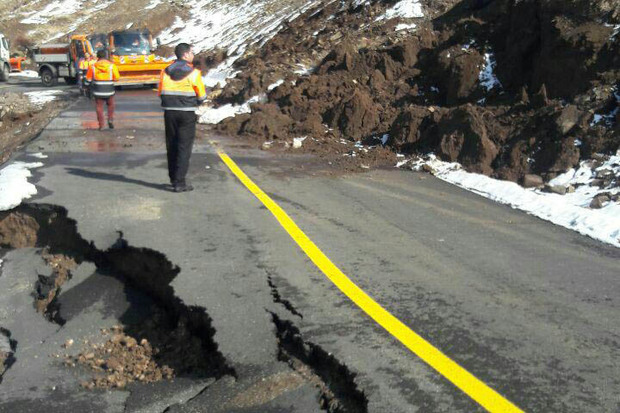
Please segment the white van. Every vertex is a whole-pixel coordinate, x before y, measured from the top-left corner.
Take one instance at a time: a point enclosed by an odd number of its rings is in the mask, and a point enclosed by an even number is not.
[[[0,34],[0,81],[4,82],[8,80],[10,71],[10,51],[9,53],[10,44],[9,40],[1,33]]]

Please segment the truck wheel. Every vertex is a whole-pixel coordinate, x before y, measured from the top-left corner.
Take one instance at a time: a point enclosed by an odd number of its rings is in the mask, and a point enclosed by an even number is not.
[[[49,68],[46,68],[42,69],[40,74],[43,85],[47,87],[55,86],[57,83],[57,79],[53,72]]]
[[[69,77],[64,77],[65,83],[68,85],[76,85],[77,83],[77,78]]]
[[[10,71],[10,67],[6,64],[4,64],[1,71],[0,72],[0,81],[4,82],[7,81],[8,81]]]

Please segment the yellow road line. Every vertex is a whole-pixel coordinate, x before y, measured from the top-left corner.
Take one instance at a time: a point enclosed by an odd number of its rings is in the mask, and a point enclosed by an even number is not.
[[[340,290],[380,325],[414,353],[488,411],[493,412],[523,412],[519,408],[474,376],[404,324],[376,302],[355,284],[343,273],[329,259],[309,238],[286,213],[286,212],[267,195],[244,173],[228,155],[220,151],[218,155],[235,176],[268,208],[281,225],[314,263]]]

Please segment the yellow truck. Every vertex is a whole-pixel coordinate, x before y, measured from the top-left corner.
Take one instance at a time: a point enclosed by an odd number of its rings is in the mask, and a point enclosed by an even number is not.
[[[109,51],[114,63],[117,65],[120,75],[120,80],[114,83],[117,85],[141,85],[158,84],[161,71],[172,63],[165,60],[161,57],[154,55],[153,37],[147,28],[143,30],[130,30],[114,31],[110,33],[107,38],[107,44],[103,45]],[[96,37],[101,35],[93,35],[92,41],[96,41],[96,49],[100,42],[100,38]]]

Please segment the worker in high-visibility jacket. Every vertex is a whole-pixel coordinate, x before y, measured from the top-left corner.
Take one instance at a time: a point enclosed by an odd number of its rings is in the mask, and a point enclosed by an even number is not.
[[[86,53],[87,54],[78,60],[78,74],[77,72],[78,87],[81,94],[85,94],[85,90],[87,85],[86,76],[89,66],[89,62],[90,54]]]
[[[206,99],[206,92],[200,71],[192,66],[194,55],[191,45],[184,43],[179,43],[175,49],[176,61],[161,72],[158,92],[164,112],[168,169],[170,181],[174,192],[184,192],[193,190],[192,185],[186,180],[196,129],[197,116],[195,112]]]
[[[86,78],[90,85],[90,91],[96,102],[96,110],[99,126],[99,130],[103,130],[104,122],[103,104],[107,102],[108,120],[108,125],[110,129],[114,129],[114,114],[115,104],[114,97],[115,93],[114,82],[118,80],[120,76],[117,66],[106,58],[107,54],[105,50],[101,50],[96,53],[98,59],[96,63],[88,68]]]

